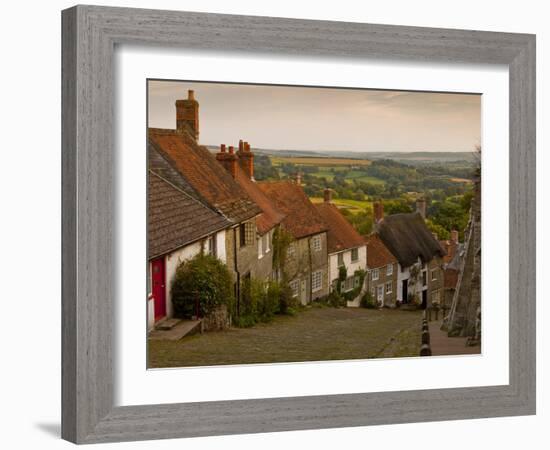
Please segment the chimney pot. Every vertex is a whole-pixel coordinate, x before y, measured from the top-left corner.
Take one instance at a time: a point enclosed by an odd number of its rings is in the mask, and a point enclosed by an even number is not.
[[[373,204],[374,220],[375,218],[374,223],[377,224],[383,220],[384,216],[384,209],[383,205],[381,201],[375,201]]]
[[[194,90],[188,90],[188,100],[195,100],[194,94]]]
[[[229,146],[229,154],[234,154],[234,148],[233,146]]]
[[[221,144],[220,147],[220,149],[221,153],[225,153],[226,151],[226,146],[225,144]]]
[[[244,143],[242,139],[240,140],[239,141],[239,152],[245,151],[244,150]]]
[[[454,243],[458,243],[459,239],[459,234],[457,230],[451,230],[451,238],[450,240]]]
[[[329,203],[331,203],[332,197],[332,193],[331,189],[327,188],[325,188],[324,191],[324,202]]]
[[[424,220],[426,217],[426,200],[422,198],[423,199],[418,199],[416,202],[416,211],[419,212]]]

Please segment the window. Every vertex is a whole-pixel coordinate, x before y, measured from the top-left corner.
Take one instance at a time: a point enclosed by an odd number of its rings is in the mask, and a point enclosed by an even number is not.
[[[264,247],[265,253],[269,253],[270,251],[270,236],[269,232],[264,235]]]
[[[392,287],[392,283],[391,281],[386,283],[386,294],[390,294],[394,291],[392,291],[393,285]]]
[[[378,280],[379,278],[379,269],[377,268],[372,270],[372,280]]]
[[[293,297],[297,297],[299,293],[299,289],[300,281],[297,279],[290,282],[289,285],[292,291],[292,295]]]
[[[312,277],[311,281],[312,285],[312,292],[314,292],[318,291],[322,289],[322,271],[316,271],[312,273]]]
[[[321,235],[317,235],[312,238],[312,246],[313,250],[318,251],[320,251],[322,247],[321,239]]]
[[[379,285],[378,287],[377,285],[377,302],[382,303],[383,303],[384,290],[384,286],[383,285]]]
[[[432,281],[437,280],[437,269],[433,269],[431,272],[431,279]]]
[[[390,276],[391,275],[393,274],[393,264],[388,264],[387,267],[386,271],[386,275]]]
[[[355,248],[351,250],[351,258],[352,262],[354,262],[358,261],[359,257],[358,248]]]
[[[255,238],[255,228],[253,222],[248,222],[239,224],[239,235],[240,247],[248,245],[253,245]]]
[[[438,290],[432,292],[432,304],[440,304],[440,291]]]
[[[422,271],[422,285],[425,286],[427,285],[427,273],[424,269],[424,271]]]
[[[240,247],[242,247],[246,245],[246,225],[245,223],[241,223],[239,226],[239,241]]]
[[[293,257],[295,253],[295,245],[294,243],[290,243],[287,250],[287,257]]]
[[[338,253],[337,256],[337,263],[338,267],[343,266],[344,264],[344,254],[342,253]]]
[[[263,256],[263,239],[264,238],[260,237],[258,239],[258,259],[261,259]]]
[[[355,276],[354,279],[354,287],[356,288],[360,286],[360,278],[359,276]]]
[[[217,253],[216,236],[214,235],[207,238],[207,248],[208,254],[212,255],[213,256],[217,256]]]
[[[344,282],[343,287],[343,291],[346,292],[350,291],[354,288],[355,282],[355,277],[351,276],[353,277],[348,277]]]

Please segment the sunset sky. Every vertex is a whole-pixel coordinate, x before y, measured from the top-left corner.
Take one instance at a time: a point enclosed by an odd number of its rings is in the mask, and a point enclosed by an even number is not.
[[[187,97],[187,89],[193,89],[200,106],[200,143],[206,145],[236,145],[240,138],[249,142],[252,147],[270,149],[303,150],[382,151],[473,151],[475,146],[481,143],[481,96],[476,94],[450,94],[349,89],[294,87],[282,86],[149,81],[149,127],[175,128],[175,100]]]

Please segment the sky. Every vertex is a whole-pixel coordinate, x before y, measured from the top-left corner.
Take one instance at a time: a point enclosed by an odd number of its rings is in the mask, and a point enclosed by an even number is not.
[[[148,81],[148,101],[149,127],[175,128],[175,100],[187,98],[187,90],[195,90],[195,98],[199,103],[200,143],[204,145],[238,145],[239,138],[248,141],[253,148],[292,150],[319,150],[365,152],[374,151],[402,152],[413,151],[474,151],[476,145],[481,144],[481,94],[438,93],[357,89],[189,82],[181,81]]]

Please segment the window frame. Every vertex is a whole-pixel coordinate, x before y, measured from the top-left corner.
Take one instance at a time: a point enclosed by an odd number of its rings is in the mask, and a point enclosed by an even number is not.
[[[318,270],[311,273],[311,292],[317,292],[321,290],[322,290],[323,284],[323,272],[322,270]],[[317,275],[318,275],[319,281],[319,287],[315,288],[314,287],[314,280]]]

